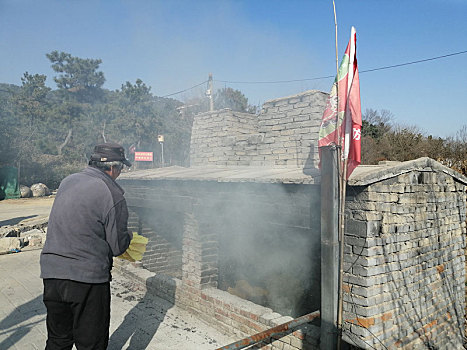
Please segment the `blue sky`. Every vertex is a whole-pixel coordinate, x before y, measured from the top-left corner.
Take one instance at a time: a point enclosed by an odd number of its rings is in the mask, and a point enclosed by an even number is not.
[[[314,80],[304,80],[335,75],[334,19],[331,0],[254,0],[244,1],[184,0],[147,1],[27,0],[0,0],[0,82],[20,85],[23,72],[46,74],[49,87],[54,87],[54,73],[45,54],[54,50],[64,51],[83,58],[100,58],[103,62],[101,68],[106,78],[105,89],[118,89],[127,81],[134,82],[139,78],[152,88],[154,95],[163,96],[192,87],[206,80],[209,73],[213,73],[215,88],[230,87],[241,90],[253,105],[258,105],[267,100],[295,94],[308,89],[330,90],[333,78]],[[336,0],[339,60],[344,52],[352,24],[357,29],[357,55],[360,71],[420,60],[467,50],[467,0]],[[467,99],[467,54],[396,68],[360,74],[362,108],[385,109],[392,111],[396,124],[416,126],[426,134],[444,137],[453,136],[467,121],[464,105]],[[172,97],[183,100],[204,92],[204,85]],[[257,84],[236,82],[282,81],[282,80],[303,80],[293,83]]]

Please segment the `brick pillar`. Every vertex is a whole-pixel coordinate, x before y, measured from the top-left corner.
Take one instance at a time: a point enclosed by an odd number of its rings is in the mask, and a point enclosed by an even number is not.
[[[136,232],[139,234],[141,234],[141,222],[139,217],[135,211],[130,208],[129,209],[128,228],[128,230],[132,232]]]
[[[196,288],[203,289],[210,287],[217,288],[218,278],[218,248],[217,235],[209,231],[209,226],[201,224],[197,218],[193,213],[184,213],[184,221],[182,271],[182,281],[187,284]]]

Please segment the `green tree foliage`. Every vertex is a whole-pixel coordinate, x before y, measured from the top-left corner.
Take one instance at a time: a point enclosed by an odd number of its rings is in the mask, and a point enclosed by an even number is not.
[[[125,82],[120,90],[110,91],[103,88],[105,80],[103,72],[99,71],[100,59],[82,59],[63,52],[54,51],[46,55],[53,69],[58,74],[54,78],[56,89],[52,90],[45,85],[46,79],[44,75],[24,73],[21,87],[1,83],[0,90],[0,120],[4,126],[0,131],[0,165],[21,165],[21,182],[29,185],[36,181],[44,182],[52,188],[57,187],[63,177],[87,165],[94,144],[111,141],[121,143],[128,151],[129,145],[136,145],[139,151],[154,151],[156,166],[160,164],[162,147],[157,139],[158,135],[165,135],[164,153],[166,165],[188,165],[192,117],[181,114],[178,109],[183,103],[173,99],[156,97],[151,92],[151,88],[138,78],[135,83]]]
[[[111,141],[121,143],[128,150],[131,145],[136,146],[136,150],[154,152],[154,163],[146,166],[161,166],[162,148],[157,135],[164,135],[164,165],[189,165],[189,147],[194,114],[209,111],[209,100],[204,96],[181,102],[174,99],[154,96],[150,87],[140,79],[122,84],[121,89],[113,91],[102,88],[105,81],[104,73],[99,70],[101,59],[83,59],[64,52],[53,51],[47,55],[55,74],[56,89],[51,89],[45,85],[47,76],[38,74],[24,73],[21,86],[0,84],[0,164],[20,166],[22,183],[29,185],[35,182],[43,182],[55,189],[63,177],[87,165],[94,144]],[[415,128],[396,126],[392,114],[385,110],[377,111],[369,109],[363,114],[362,149],[363,164],[376,164],[381,160],[410,160],[426,155],[465,173],[466,169],[467,125],[455,137],[446,139],[426,137]],[[249,105],[248,100],[239,90],[225,88],[217,91],[214,96],[215,109],[229,108],[241,112],[255,112],[256,108]]]
[[[16,152],[14,148],[13,143],[18,126],[14,110],[15,104],[13,98],[19,91],[20,87],[6,84],[0,84],[0,122],[2,127],[0,127],[0,167],[2,164],[9,165],[15,165],[16,156]]]
[[[102,93],[101,89],[105,81],[104,72],[98,71],[99,65],[103,62],[99,59],[83,59],[64,52],[53,51],[46,55],[52,64],[52,69],[60,75],[54,78],[59,90],[71,93],[64,96],[72,97],[79,102],[92,102],[101,97]]]
[[[53,51],[46,55],[52,64],[51,67],[59,75],[53,78],[57,85],[57,96],[61,102],[54,107],[54,112],[50,115],[51,121],[55,126],[51,135],[55,142],[58,155],[62,155],[64,148],[68,146],[72,146],[78,149],[81,154],[85,151],[85,147],[89,144],[85,140],[85,134],[93,130],[89,124],[93,122],[89,115],[92,111],[92,107],[101,101],[104,94],[102,87],[105,81],[103,72],[98,71],[99,65],[103,62],[99,59],[83,59],[64,52]],[[88,126],[82,124],[83,119],[88,121]]]
[[[26,157],[30,157],[33,152],[38,141],[44,131],[44,122],[49,106],[47,98],[50,88],[45,86],[46,76],[37,74],[32,75],[26,72],[21,79],[22,85],[18,92],[10,96],[10,104],[13,108],[10,112],[14,116],[8,126],[13,136],[9,141],[12,155],[17,163]]]
[[[237,90],[227,87],[216,91],[214,95],[214,109],[216,110],[225,108],[229,108],[234,111],[253,113],[257,112],[255,107],[248,104],[248,100],[241,91]]]
[[[153,107],[152,95],[148,86],[139,79],[137,79],[134,85],[128,82],[121,87],[119,102],[123,113],[114,125],[124,126],[124,129],[120,131],[123,137],[121,140],[122,143],[136,143],[141,146],[145,144],[152,144],[157,137],[157,131],[160,130],[160,120],[154,110]]]
[[[108,94],[107,101],[101,114],[105,120],[101,121],[102,128],[106,130],[105,134],[107,141],[110,139],[120,143],[126,147],[135,146],[137,151],[143,151],[154,152],[155,164],[160,164],[162,156],[162,147],[158,141],[158,135],[164,135],[165,139],[164,148],[165,161],[173,164],[188,165],[188,152],[191,129],[191,122],[181,116],[177,110],[182,104],[178,101],[172,99],[156,97],[151,94],[151,89],[141,79],[137,79],[134,84],[127,82],[119,89]]]

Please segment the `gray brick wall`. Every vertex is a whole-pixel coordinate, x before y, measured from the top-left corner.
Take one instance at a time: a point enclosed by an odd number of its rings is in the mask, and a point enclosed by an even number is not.
[[[297,316],[294,304],[272,301],[271,295],[290,295],[300,289],[305,300],[311,301],[306,312],[314,311],[319,308],[320,226],[320,185],[283,183],[254,183],[257,179],[241,179],[238,183],[206,180],[144,180],[136,178],[123,181],[129,205],[136,215],[132,215],[131,226],[149,237],[150,243],[142,265],[157,274],[151,283],[156,294],[189,309],[201,318],[225,331],[243,337],[290,320],[290,315]],[[446,168],[422,160],[388,172],[383,168],[376,170],[375,180],[367,182],[364,177],[347,188],[344,264],[344,340],[365,349],[461,349],[464,335],[465,283],[466,190],[465,181]],[[199,115],[194,120],[191,148],[191,164],[199,166],[213,166],[316,167],[318,156],[315,148],[321,114],[327,95],[316,91],[266,102],[259,116],[223,110]],[[319,327],[309,324],[300,331],[261,345],[273,349],[317,349],[319,345]],[[259,300],[232,292],[232,286],[225,281],[232,265],[241,265],[232,280],[243,280],[255,290],[267,290],[268,296]],[[258,266],[266,267],[259,279]],[[278,285],[288,287],[287,291],[276,289]],[[307,282],[304,288],[295,280]]]
[[[345,240],[344,315],[346,340],[366,349],[424,349],[428,348],[445,349],[461,349],[463,340],[465,297],[465,257],[464,252],[466,228],[466,187],[445,173],[413,171],[363,188],[348,186],[346,210],[347,223]]]
[[[317,166],[318,156],[316,147],[320,122],[328,94],[318,91],[308,91],[297,95],[286,97],[265,102],[259,116],[226,110],[204,113],[195,117],[193,125],[190,152],[190,166],[206,166],[210,165],[229,166],[249,165],[254,166],[293,167],[313,168]]]
[[[258,118],[258,130],[260,134],[264,135],[264,142],[258,146],[259,152],[269,164],[276,166],[297,167],[312,168],[317,167],[318,157],[317,141],[319,129],[328,94],[318,91],[309,91],[296,95],[273,100],[265,102]]]
[[[201,318],[221,329],[240,338],[259,332],[291,320],[290,313],[299,313],[304,301],[313,303],[306,306],[309,312],[319,309],[320,300],[319,251],[319,211],[314,209],[319,201],[319,186],[287,184],[228,183],[181,181],[163,181],[125,180],[120,182],[125,190],[127,201],[132,213],[131,225],[134,230],[138,229],[152,242],[143,260],[143,267],[157,274],[149,280],[154,287],[151,292],[190,310]],[[226,286],[218,286],[219,278],[229,273],[228,268],[233,261],[242,267],[235,278],[245,278],[253,286],[259,288],[258,281],[266,282],[261,287],[269,290],[268,301],[271,306],[262,306],[229,293]],[[262,344],[272,349],[318,349],[319,329],[315,323],[301,327],[287,336],[266,341]],[[182,256],[181,263],[170,264],[167,257],[175,247]],[[125,274],[131,269],[131,264],[119,267]],[[282,274],[290,279],[277,279]],[[174,238],[168,237],[165,232],[171,232]],[[142,287],[148,282],[140,281]],[[257,275],[263,272],[269,275]]]
[[[257,116],[253,114],[234,112],[228,109],[217,111],[204,113],[196,116],[193,122],[190,150],[190,166],[203,165],[220,165],[224,166],[249,165],[249,161],[257,152],[257,146],[260,136],[257,132]]]
[[[151,271],[182,279],[186,284],[201,289],[215,287],[236,292],[251,300],[258,301],[251,291],[262,289],[267,295],[262,299],[263,303],[286,315],[299,315],[319,309],[320,301],[319,251],[320,247],[319,236],[319,211],[314,209],[319,203],[319,186],[287,184],[229,183],[181,181],[122,181],[129,207],[140,218],[133,226],[140,225],[139,231],[150,240],[142,262],[143,267]],[[240,280],[251,289],[238,291],[235,282]],[[294,286],[294,290],[283,290],[286,285]]]
[[[146,269],[153,272],[167,275],[176,278],[182,278],[182,258],[183,254],[182,245],[182,228],[178,219],[182,214],[169,212],[163,205],[159,207],[152,202],[141,200],[145,196],[152,192],[142,187],[133,187],[134,194],[128,198],[130,213],[130,218],[128,226],[129,230],[136,232],[148,238],[148,243],[140,265]],[[135,198],[141,198],[134,203],[130,202]],[[166,220],[170,216],[173,220]]]
[[[221,290],[213,288],[202,290],[177,279],[170,278],[164,275],[152,273],[117,258],[114,268],[128,277],[141,289],[158,296],[188,310],[204,321],[214,326],[220,330],[240,339],[271,328],[292,320],[291,317],[281,315],[269,308],[258,305]],[[299,350],[303,349],[312,350],[319,350],[319,339],[320,333],[318,323],[312,322],[298,327],[281,335],[265,340],[253,348],[277,350]]]

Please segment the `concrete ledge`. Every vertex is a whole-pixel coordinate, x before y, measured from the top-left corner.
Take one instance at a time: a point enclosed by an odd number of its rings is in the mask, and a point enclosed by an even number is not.
[[[48,217],[44,217],[40,218],[35,218],[34,220],[30,219],[30,221],[26,223],[22,223],[18,225],[6,226],[0,227],[0,237],[20,237],[21,233],[35,229],[42,230],[47,227],[48,223]]]
[[[177,279],[148,271],[134,263],[117,258],[114,261],[114,271],[130,279],[138,288],[172,303],[192,313],[210,325],[229,335],[240,339],[258,333],[293,319],[288,316],[284,316],[270,309],[243,299],[224,291],[214,288],[200,290]],[[263,346],[269,345],[269,349],[287,349],[291,350],[308,349],[319,349],[319,326],[311,324],[306,324],[294,330],[290,330],[282,336],[270,339],[259,344]]]

